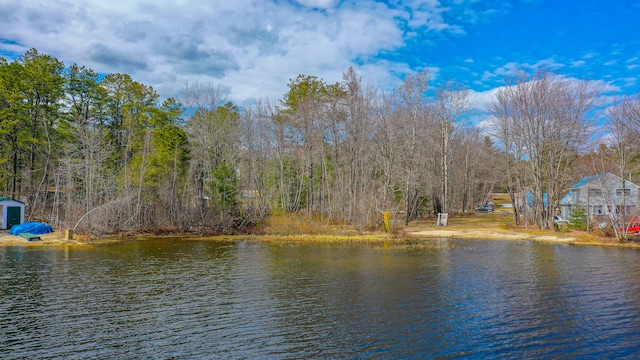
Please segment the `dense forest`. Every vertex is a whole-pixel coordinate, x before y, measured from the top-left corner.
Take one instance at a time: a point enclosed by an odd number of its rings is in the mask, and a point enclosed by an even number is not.
[[[344,72],[342,82],[328,83],[316,76],[300,75],[288,82],[288,91],[279,99],[265,99],[244,108],[226,98],[219,88],[210,84],[186,84],[179,98],[164,98],[151,87],[135,81],[127,74],[101,74],[77,64],[66,66],[60,60],[32,49],[13,62],[0,57],[0,195],[23,201],[27,206],[27,218],[98,235],[115,232],[148,229],[226,233],[262,225],[270,215],[303,214],[329,223],[350,225],[361,231],[374,228],[387,210],[406,223],[439,213],[462,214],[487,201],[493,191],[509,192],[514,203],[515,221],[548,229],[553,223],[554,208],[567,187],[586,174],[609,171],[633,182],[639,180],[640,97],[605,97],[602,84],[569,78],[545,71],[533,73],[518,72],[507,78],[484,115],[472,112],[470,90],[452,81],[433,86],[429,72],[409,73],[394,91],[383,91],[362,79],[351,67]],[[527,193],[550,199],[530,207],[518,200]]]

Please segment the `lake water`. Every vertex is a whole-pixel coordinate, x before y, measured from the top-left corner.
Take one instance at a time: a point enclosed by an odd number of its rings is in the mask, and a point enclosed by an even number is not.
[[[197,359],[416,358],[640,358],[640,250],[588,247],[517,241],[429,240],[412,241],[396,247],[393,243],[279,244],[244,241],[234,242],[167,239],[125,242],[83,247],[0,247],[0,359]]]

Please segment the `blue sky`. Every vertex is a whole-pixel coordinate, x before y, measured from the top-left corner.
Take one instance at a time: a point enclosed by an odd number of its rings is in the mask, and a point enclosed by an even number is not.
[[[131,74],[134,79],[155,88],[164,97],[179,95],[186,81],[219,85],[227,91],[230,99],[242,104],[264,97],[277,100],[285,93],[288,81],[299,74],[316,75],[328,82],[340,81],[342,72],[352,65],[364,79],[386,90],[395,88],[407,72],[430,68],[435,83],[452,79],[470,87],[479,109],[503,83],[503,77],[517,68],[533,71],[541,66],[563,76],[605,83],[607,91],[621,95],[640,93],[640,0],[487,0],[361,0],[351,1],[329,0],[187,0],[166,2],[119,0],[90,0],[71,2],[64,0],[0,0],[3,23],[0,27],[0,56],[14,60],[32,47],[56,57],[67,64],[78,63],[101,73],[121,72]]]

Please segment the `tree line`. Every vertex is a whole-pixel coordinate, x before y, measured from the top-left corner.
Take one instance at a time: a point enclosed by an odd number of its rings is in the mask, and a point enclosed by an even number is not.
[[[27,203],[27,218],[95,234],[156,229],[225,233],[262,224],[272,214],[302,213],[332,223],[351,225],[361,231],[374,228],[387,210],[405,222],[440,213],[465,213],[486,202],[493,191],[506,191],[513,197],[515,220],[545,228],[552,226],[553,208],[562,193],[586,166],[613,168],[625,179],[637,177],[640,102],[638,97],[617,98],[603,111],[602,90],[596,83],[567,78],[547,72],[514,74],[497,93],[482,127],[472,122],[471,93],[462,85],[451,81],[433,87],[429,72],[409,73],[398,88],[385,92],[360,77],[352,67],[345,71],[341,82],[329,83],[313,75],[300,75],[288,82],[288,91],[279,99],[264,99],[251,106],[240,107],[227,99],[217,87],[207,84],[186,84],[179,98],[162,98],[153,88],[133,80],[128,74],[101,74],[80,65],[65,66],[60,60],[32,49],[13,62],[0,58],[0,193]],[[611,142],[603,147],[591,146],[594,133],[608,131]],[[532,206],[521,201],[525,192],[550,197],[548,202],[538,201]]]

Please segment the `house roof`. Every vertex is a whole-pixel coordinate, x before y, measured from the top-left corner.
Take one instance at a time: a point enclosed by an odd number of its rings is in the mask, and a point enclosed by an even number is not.
[[[14,201],[18,202],[22,204],[24,204],[23,202],[7,197],[0,197],[0,201],[5,201],[9,200],[10,201]]]
[[[573,203],[572,191],[570,189],[569,192],[564,196],[560,199],[559,204],[562,205],[572,205]]]
[[[578,188],[596,179],[605,175],[606,174],[595,174],[597,175],[593,175],[587,176],[581,179],[578,183],[574,184],[571,188]]]
[[[602,174],[598,174],[584,177],[577,183],[573,185],[570,189],[576,189],[581,187],[595,180],[605,176],[612,177],[618,179],[622,182],[622,178],[614,174],[610,173],[600,173]],[[630,184],[636,186],[638,186],[632,182],[628,180],[624,180],[625,185]]]

